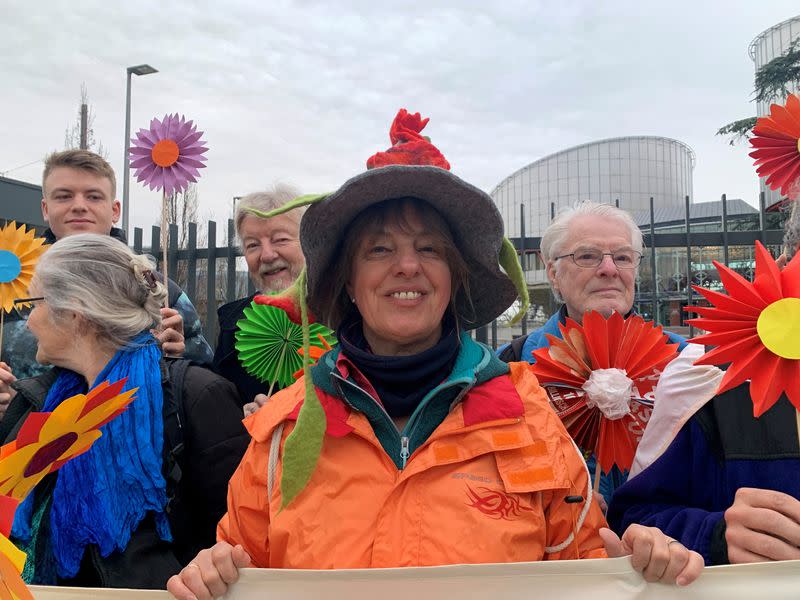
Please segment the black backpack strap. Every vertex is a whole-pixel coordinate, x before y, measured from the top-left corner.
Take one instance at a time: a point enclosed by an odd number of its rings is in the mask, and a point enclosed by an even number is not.
[[[185,412],[184,408],[183,395],[185,375],[192,362],[184,359],[163,359],[168,371],[164,382],[168,384],[163,386],[164,441],[165,439],[164,451],[163,474],[165,478],[168,502],[166,511],[169,513],[182,477],[183,454],[185,449],[184,440]]]
[[[507,363],[514,362],[519,362],[521,359],[523,347],[528,338],[528,335],[516,338],[500,353],[499,358]]]

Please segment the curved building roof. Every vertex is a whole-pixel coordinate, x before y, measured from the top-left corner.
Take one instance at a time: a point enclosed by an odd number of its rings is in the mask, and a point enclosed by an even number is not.
[[[600,145],[605,143],[619,141],[642,140],[653,141],[658,140],[676,144],[685,148],[691,157],[691,162],[692,170],[696,165],[696,156],[692,148],[683,142],[672,138],[657,136],[627,136],[607,138],[588,142],[567,148],[545,156],[520,168],[516,171],[507,176],[504,180],[497,184],[490,194],[492,194],[506,182],[514,178],[515,176],[536,165],[580,149]]]
[[[621,208],[634,212],[648,208],[651,196],[656,207],[683,206],[686,198],[693,196],[693,171],[696,161],[695,154],[687,144],[671,138],[655,136],[626,136],[598,140],[568,148],[546,156],[523,167],[502,180],[490,193],[503,218],[507,234],[512,237],[521,235],[523,228],[527,236],[537,236],[550,222],[552,213],[583,200],[618,204]]]
[[[756,62],[756,58],[757,46],[769,36],[789,25],[791,32],[793,22],[798,22],[798,29],[800,32],[800,15],[793,17],[785,20],[767,29],[762,32],[752,40],[748,47],[748,54],[753,61]]]

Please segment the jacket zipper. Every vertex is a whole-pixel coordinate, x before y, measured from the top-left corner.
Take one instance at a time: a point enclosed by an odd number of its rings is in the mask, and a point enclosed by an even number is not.
[[[401,436],[401,447],[400,454],[402,462],[402,468],[405,469],[409,455],[409,437],[405,436]]]
[[[408,437],[401,437],[392,419],[384,407],[371,396],[371,395],[358,385],[344,378],[336,372],[331,371],[330,376],[333,380],[340,396],[343,402],[354,410],[362,412],[349,401],[342,387],[343,384],[347,385],[371,399],[377,407],[381,410],[386,421],[391,425],[391,429],[396,432],[400,443],[401,451],[402,469],[406,464],[409,455],[408,450]]]

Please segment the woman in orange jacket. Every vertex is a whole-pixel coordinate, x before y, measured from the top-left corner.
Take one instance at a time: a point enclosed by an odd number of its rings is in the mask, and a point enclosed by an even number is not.
[[[426,122],[401,110],[392,129],[395,147],[370,159],[371,168],[309,208],[302,220],[300,236],[307,263],[307,302],[311,312],[336,329],[339,345],[325,354],[306,375],[245,421],[253,440],[229,487],[228,512],[218,526],[218,545],[203,551],[167,585],[178,599],[206,599],[222,595],[243,566],[318,569],[388,567],[587,558],[632,554],[632,563],[649,580],[685,584],[700,575],[702,559],[656,529],[634,525],[619,539],[608,528],[592,491],[585,463],[526,364],[506,365],[465,332],[502,315],[524,286],[516,255],[503,238],[502,218],[488,195],[451,174],[444,158],[419,132]],[[425,166],[408,166],[422,156]]]

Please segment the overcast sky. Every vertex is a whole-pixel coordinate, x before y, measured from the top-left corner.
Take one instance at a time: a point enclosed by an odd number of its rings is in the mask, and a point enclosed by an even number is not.
[[[756,114],[752,98],[754,67],[746,51],[751,40],[763,30],[799,13],[797,0],[671,1],[512,1],[289,1],[200,3],[139,0],[135,2],[0,0],[0,86],[0,174],[39,184],[44,154],[63,147],[65,130],[75,122],[82,82],[88,87],[96,137],[109,151],[108,158],[122,178],[126,66],[151,63],[160,73],[132,79],[132,131],[148,125],[150,118],[177,111],[196,121],[210,148],[198,189],[204,214],[220,219],[230,217],[232,198],[283,180],[306,192],[329,191],[364,168],[366,157],[388,146],[388,126],[400,106],[432,118],[425,131],[443,152],[457,174],[488,191],[515,170],[548,154],[592,140],[626,135],[658,135],[685,141],[698,155],[694,179],[695,201],[711,201],[723,193],[755,203],[759,187],[745,146],[732,147],[714,133],[724,123]],[[157,214],[161,196],[133,182],[132,187],[132,224],[149,227]]]

